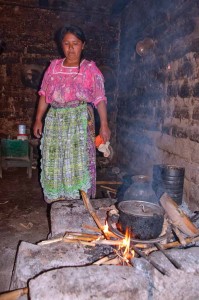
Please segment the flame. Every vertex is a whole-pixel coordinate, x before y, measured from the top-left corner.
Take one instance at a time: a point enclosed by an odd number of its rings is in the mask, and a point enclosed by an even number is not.
[[[109,231],[109,229],[107,221],[106,221],[104,226],[103,227],[103,231],[106,235]]]
[[[120,244],[120,249],[123,248],[125,248],[123,252],[123,256],[127,263],[128,261],[129,263],[129,259],[133,257],[134,257],[134,250],[130,250],[131,233],[129,228],[127,226],[125,234],[125,238],[122,241],[121,246]]]

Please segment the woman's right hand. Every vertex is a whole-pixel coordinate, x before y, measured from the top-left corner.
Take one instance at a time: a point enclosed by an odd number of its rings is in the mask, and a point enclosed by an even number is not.
[[[38,138],[41,138],[43,126],[42,121],[37,120],[34,125],[33,130],[34,136]]]

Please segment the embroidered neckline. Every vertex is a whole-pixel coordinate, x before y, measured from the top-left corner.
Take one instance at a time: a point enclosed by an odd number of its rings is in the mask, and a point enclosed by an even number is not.
[[[67,68],[74,69],[79,68],[79,66],[72,67],[64,66],[64,62],[66,58],[65,57],[62,61],[61,65],[63,68]],[[81,67],[82,63],[86,60],[84,59],[83,59],[80,64]]]

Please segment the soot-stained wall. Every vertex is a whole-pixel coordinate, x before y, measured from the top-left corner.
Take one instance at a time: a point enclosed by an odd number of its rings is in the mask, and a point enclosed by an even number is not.
[[[55,33],[63,24],[74,24],[79,26],[85,31],[88,41],[85,51],[85,57],[90,60],[94,60],[104,75],[106,89],[108,100],[108,108],[113,144],[115,139],[116,97],[116,82],[118,63],[118,49],[119,17],[112,18],[110,12],[113,1],[95,1],[95,6],[91,0],[85,1],[76,0],[60,1],[48,1],[49,7],[39,8],[39,1],[33,0],[21,0],[17,2],[9,1],[0,1],[0,15],[1,21],[0,38],[2,47],[0,57],[0,137],[17,136],[18,124],[26,124],[28,131],[30,131],[34,117],[38,97],[37,92],[40,85],[43,72],[52,59],[59,57],[59,53],[54,38]]]
[[[139,174],[152,174],[153,164],[166,163],[185,167],[184,198],[192,209],[199,208],[199,17],[199,1],[178,0],[158,1],[148,0],[130,2],[123,12],[121,18],[120,68],[118,79],[119,86],[118,105],[117,130],[118,160],[129,172]],[[145,43],[143,50],[143,54],[138,51],[140,55],[136,52],[136,44],[143,46],[142,41],[149,37],[153,42],[152,47]]]

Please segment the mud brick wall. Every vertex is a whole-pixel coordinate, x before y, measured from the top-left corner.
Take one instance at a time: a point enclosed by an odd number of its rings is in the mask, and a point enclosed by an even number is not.
[[[108,100],[108,105],[109,117],[113,134],[113,140],[115,139],[116,91],[116,77],[118,65],[118,47],[119,21],[118,17],[111,18],[110,11],[113,0],[107,4],[105,0],[97,1],[94,6],[92,1],[81,1],[77,0],[61,1],[48,1],[50,6],[39,8],[39,1],[33,0],[21,0],[16,2],[10,1],[0,1],[0,16],[1,20],[0,39],[3,43],[0,55],[0,137],[16,136],[18,128],[17,124],[26,124],[29,132],[31,130],[38,98],[37,93],[40,85],[43,72],[51,60],[60,56],[54,38],[55,32],[64,24],[75,24],[83,28],[87,36],[88,42],[85,52],[85,57],[90,60],[94,60],[103,73],[105,78],[105,82]],[[19,5],[12,5],[16,3]]]
[[[150,0],[136,1],[128,4],[121,17],[120,67],[118,81],[119,85],[118,102],[117,133],[118,157],[119,162],[133,174],[151,174],[153,164],[163,163],[174,164],[185,167],[185,175],[184,198],[192,210],[199,208],[199,16],[199,2],[182,0],[154,1]],[[153,39],[155,43],[154,47],[141,56],[136,53],[136,43],[148,37]]]

